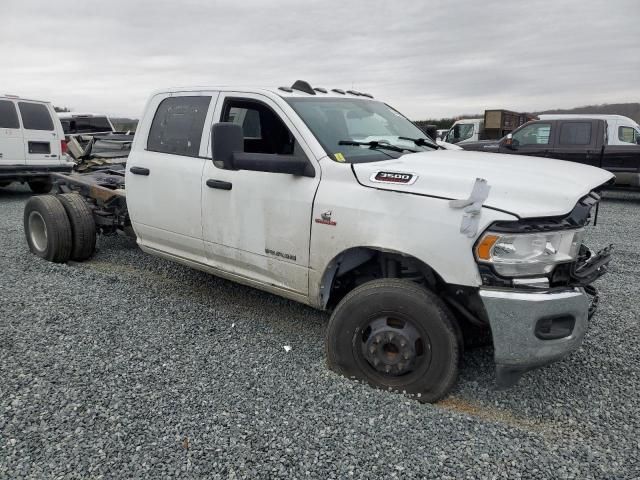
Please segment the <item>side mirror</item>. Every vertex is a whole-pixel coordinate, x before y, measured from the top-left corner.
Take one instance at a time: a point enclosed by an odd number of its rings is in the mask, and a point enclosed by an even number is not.
[[[244,138],[242,126],[228,122],[222,122],[212,125],[212,156],[214,161],[222,162],[225,169],[236,170],[244,170],[277,173],[284,173],[301,176],[315,177],[315,170],[307,159],[303,157],[291,155],[257,153],[244,153]]]
[[[225,169],[234,169],[234,153],[240,153],[244,151],[244,139],[242,126],[228,122],[221,122],[213,125],[211,138],[212,146],[212,156],[214,161],[221,161]]]
[[[503,143],[504,146],[513,150],[517,150],[519,143],[518,141],[513,139],[513,136],[510,132],[505,138],[504,142]]]

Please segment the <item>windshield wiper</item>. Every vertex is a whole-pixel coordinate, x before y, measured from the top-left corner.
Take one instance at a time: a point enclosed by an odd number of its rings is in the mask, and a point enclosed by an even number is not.
[[[437,149],[441,148],[438,144],[433,142],[429,139],[423,138],[397,137],[400,139],[414,142],[417,146],[426,146],[431,147]]]
[[[408,148],[396,146],[389,143],[385,141],[377,140],[366,142],[362,142],[351,140],[341,140],[337,143],[340,145],[363,146],[367,146],[372,149],[386,149],[402,153],[402,152],[407,151],[414,153],[417,151]]]

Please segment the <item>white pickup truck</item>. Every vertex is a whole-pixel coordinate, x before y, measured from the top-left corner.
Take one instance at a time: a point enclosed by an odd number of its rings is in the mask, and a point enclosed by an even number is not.
[[[24,216],[26,239],[32,252],[50,261],[84,260],[93,254],[96,232],[133,231],[143,251],[331,312],[326,335],[326,355],[330,368],[382,388],[405,392],[431,403],[446,394],[455,382],[465,337],[485,329],[492,334],[499,386],[510,386],[527,370],[559,359],[581,344],[598,295],[590,284],[605,272],[611,249],[594,254],[582,242],[592,209],[600,199],[596,190],[613,179],[610,173],[594,167],[554,160],[443,150],[400,113],[367,94],[336,89],[328,91],[298,80],[291,88],[181,88],[157,92],[148,101],[124,173],[109,170],[87,174],[54,175],[58,195],[35,196],[27,202]]]

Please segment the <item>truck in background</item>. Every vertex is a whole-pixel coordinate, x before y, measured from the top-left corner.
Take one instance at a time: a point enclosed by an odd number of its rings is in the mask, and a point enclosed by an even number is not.
[[[640,126],[630,118],[618,115],[559,114],[540,115],[539,120],[531,121],[501,139],[493,141],[466,142],[459,145],[466,150],[525,155],[552,158],[580,163],[603,168],[613,173],[616,177],[615,184],[640,188]]]
[[[483,118],[478,118],[462,119],[455,122],[442,140],[448,143],[454,144],[484,140],[499,139],[520,126],[529,121],[537,118],[536,116],[528,113],[522,113],[500,109],[495,109],[491,110],[485,110]]]

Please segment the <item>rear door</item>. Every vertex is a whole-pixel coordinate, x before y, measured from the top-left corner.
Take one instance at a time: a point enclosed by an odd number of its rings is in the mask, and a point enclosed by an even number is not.
[[[42,103],[26,101],[18,101],[18,106],[22,120],[24,140],[24,153],[27,165],[45,165],[53,163],[58,163],[60,160],[60,143],[61,139],[51,114],[48,106]]]
[[[605,123],[601,120],[590,120],[570,119],[556,122],[557,134],[555,144],[549,156],[555,158],[600,167],[600,162],[601,148],[603,144],[605,133]]]
[[[602,167],[613,172],[627,172],[634,173],[640,171],[640,146],[638,142],[640,138],[640,130],[635,126],[618,124],[614,130],[615,138],[609,140],[604,152]]]
[[[25,160],[24,141],[16,106],[14,101],[7,99],[0,99],[0,165],[25,165]]]
[[[218,96],[217,92],[196,91],[159,94],[152,98],[147,108],[134,148],[127,161],[126,185],[128,209],[139,244],[184,259],[204,264],[206,260],[203,247],[201,209],[201,180],[208,138],[208,126]],[[203,142],[203,130],[207,133]]]

